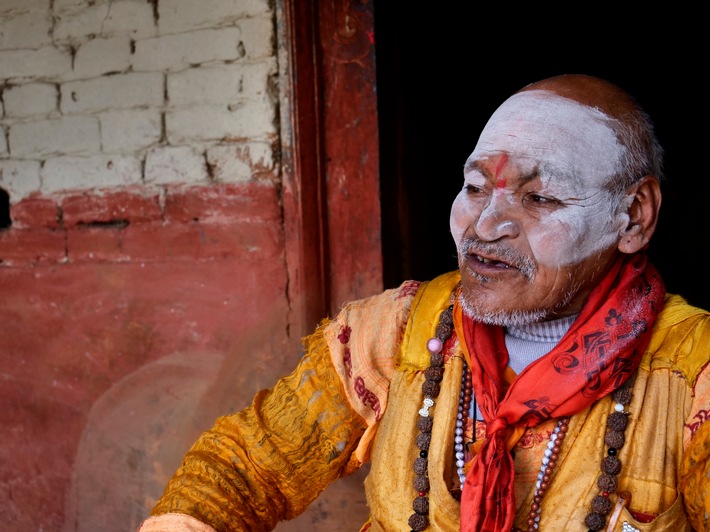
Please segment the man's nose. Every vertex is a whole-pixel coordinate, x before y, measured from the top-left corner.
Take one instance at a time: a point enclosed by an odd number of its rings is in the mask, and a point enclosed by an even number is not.
[[[495,241],[505,237],[510,238],[515,238],[519,233],[519,224],[517,216],[519,207],[512,203],[509,198],[503,194],[495,192],[490,198],[487,204],[480,214],[475,227],[477,236],[481,239],[487,241]]]

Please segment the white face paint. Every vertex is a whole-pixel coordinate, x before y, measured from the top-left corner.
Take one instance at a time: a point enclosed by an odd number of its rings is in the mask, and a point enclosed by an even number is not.
[[[610,117],[597,109],[586,106],[548,91],[532,90],[513,95],[496,110],[487,123],[471,156],[474,160],[488,153],[506,152],[512,155],[523,155],[553,169],[560,174],[579,179],[601,186],[606,178],[617,171],[623,148],[618,142],[615,134],[609,125]]]
[[[547,91],[535,90],[516,94],[501,105],[487,123],[473,152],[467,162],[464,174],[466,185],[490,190],[485,206],[471,200],[465,186],[454,202],[451,219],[451,230],[458,245],[472,223],[481,225],[492,219],[497,225],[493,232],[505,233],[510,223],[520,224],[537,263],[549,267],[560,267],[577,263],[614,244],[629,221],[626,212],[631,196],[618,211],[611,195],[603,186],[619,169],[624,151],[609,123],[613,120],[603,112]],[[535,193],[559,201],[562,206],[526,221],[521,196],[533,175],[540,179],[534,187]],[[477,164],[497,157],[504,162],[492,172],[482,172]]]

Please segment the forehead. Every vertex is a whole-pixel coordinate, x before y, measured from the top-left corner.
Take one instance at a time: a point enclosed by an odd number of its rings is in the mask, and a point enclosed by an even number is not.
[[[515,94],[503,103],[490,118],[483,130],[476,146],[469,159],[469,163],[494,154],[505,153],[518,163],[539,170],[543,179],[561,175],[581,183],[601,185],[611,176],[619,170],[623,149],[610,125],[612,118],[598,110],[545,90],[532,90]]]

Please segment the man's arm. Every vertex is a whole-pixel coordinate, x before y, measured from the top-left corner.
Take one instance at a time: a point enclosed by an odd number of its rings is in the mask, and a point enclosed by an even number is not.
[[[365,428],[365,422],[351,407],[344,393],[341,382],[334,369],[321,327],[305,343],[306,352],[295,372],[279,381],[272,389],[258,392],[251,406],[235,414],[219,418],[213,428],[203,434],[186,455],[181,466],[170,481],[147,521],[139,528],[140,532],[179,530],[204,532],[210,528],[200,528],[202,523],[219,530],[242,531],[272,530],[279,521],[296,517],[333,481],[340,477]]]
[[[697,378],[694,387],[694,398],[691,413],[685,425],[686,429],[691,435],[686,447],[681,467],[680,486],[687,512],[694,528],[698,532],[710,532],[710,363],[703,368]]]

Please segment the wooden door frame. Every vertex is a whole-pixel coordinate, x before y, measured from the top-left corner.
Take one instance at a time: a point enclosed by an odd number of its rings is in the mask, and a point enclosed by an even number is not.
[[[382,290],[382,267],[378,124],[376,86],[373,0],[277,0],[277,9],[281,93],[283,200],[287,260],[289,272],[289,297],[293,311],[292,334],[307,334],[324,317],[333,316],[345,301],[366,297]]]

